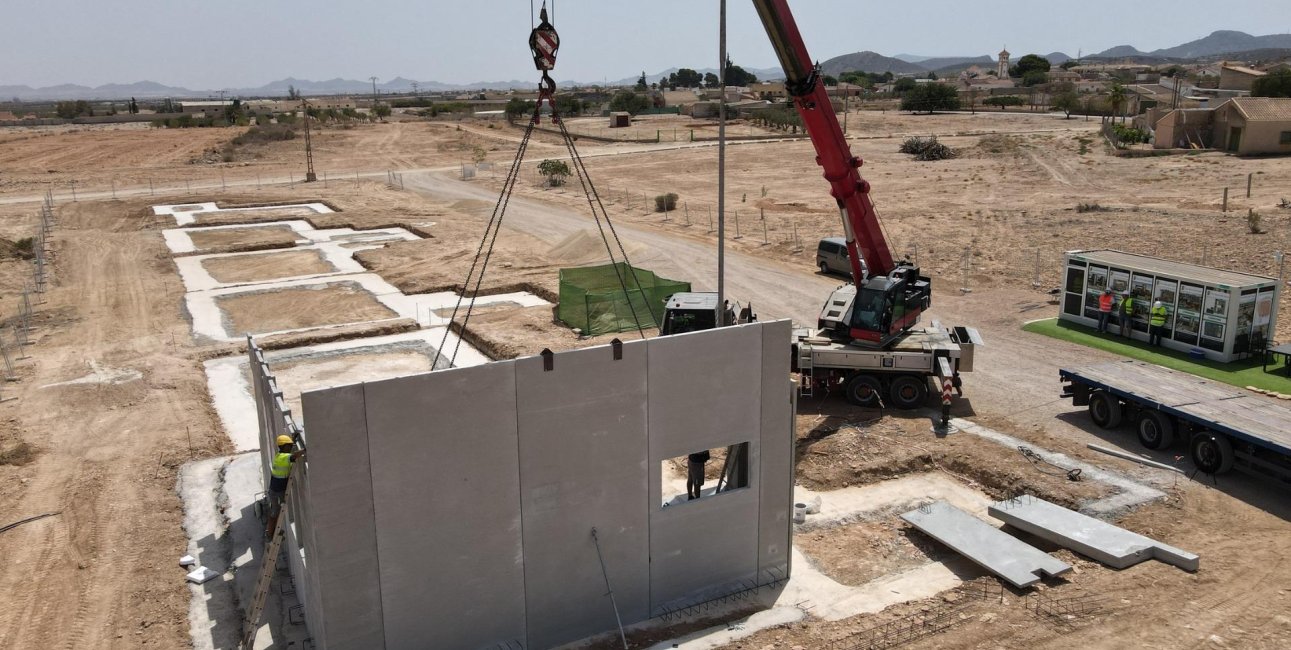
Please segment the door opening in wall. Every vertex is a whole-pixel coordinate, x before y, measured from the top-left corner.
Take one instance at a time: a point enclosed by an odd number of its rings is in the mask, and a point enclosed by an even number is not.
[[[749,486],[749,442],[744,442],[721,448],[700,450],[686,455],[665,460],[661,464],[662,503],[664,507],[719,495]]]

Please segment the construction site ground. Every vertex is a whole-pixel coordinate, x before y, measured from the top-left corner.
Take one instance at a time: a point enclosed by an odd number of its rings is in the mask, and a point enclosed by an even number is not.
[[[355,252],[356,262],[407,295],[460,289],[522,132],[501,122],[425,122],[397,116],[391,123],[321,130],[313,140],[320,182],[301,186],[300,140],[237,148],[230,163],[211,161],[241,129],[48,128],[0,130],[0,237],[12,243],[35,234],[40,199],[52,188],[57,208],[51,288],[35,308],[31,343],[16,363],[18,380],[0,386],[0,525],[51,511],[59,514],[0,533],[0,647],[188,647],[190,594],[177,561],[187,548],[176,481],[181,464],[234,451],[211,404],[202,362],[237,352],[238,343],[194,337],[174,259],[161,234],[175,219],[153,215],[150,205],[218,201],[221,207],[326,202],[332,214],[284,210],[218,213],[195,226],[305,219],[317,228],[404,228],[421,238]],[[1291,644],[1290,521],[1284,486],[1239,475],[1196,482],[1087,451],[1089,441],[1141,452],[1130,431],[1103,432],[1059,395],[1058,367],[1113,358],[1108,354],[1021,331],[1023,322],[1057,315],[1047,289],[1058,286],[1062,250],[1108,247],[1276,276],[1273,252],[1287,245],[1291,211],[1276,206],[1291,185],[1291,158],[1237,158],[1215,153],[1137,159],[1112,156],[1097,135],[1098,122],[1022,113],[931,115],[854,111],[847,123],[895,250],[917,259],[934,280],[933,318],[979,328],[985,340],[954,415],[1019,439],[1040,454],[1061,454],[1153,486],[1166,496],[1117,514],[1114,523],[1202,555],[1202,569],[1193,575],[1154,561],[1116,572],[1062,550],[1055,554],[1076,569],[1040,590],[1048,597],[1097,599],[1098,607],[1070,617],[1036,615],[1022,592],[965,588],[839,620],[808,615],[730,642],[733,648],[813,648],[855,637],[888,622],[947,615],[957,625],[906,647],[937,648],[1280,648]],[[925,413],[898,414],[853,408],[836,396],[817,396],[800,401],[797,481],[819,495],[914,476],[944,476],[990,499],[1027,492],[1073,507],[1116,491],[1095,479],[1077,482],[1018,451],[967,433],[935,438]],[[733,143],[727,155],[727,292],[766,319],[788,318],[811,325],[826,294],[844,280],[814,271],[814,241],[839,233],[838,215],[806,141]],[[605,144],[583,139],[578,144],[634,265],[713,290],[716,149],[707,141]],[[560,188],[544,187],[533,166],[564,151],[553,135],[537,134],[482,287],[485,293],[528,292],[556,302],[558,268],[606,260],[577,178]],[[842,584],[858,585],[947,558],[948,551],[902,524],[896,511],[801,531],[797,545],[812,566]],[[389,312],[364,296],[340,306],[337,294],[282,290],[259,293],[228,315],[242,329],[267,331],[327,321],[347,326],[269,336],[273,349],[405,330],[416,325]],[[497,359],[592,343],[552,320],[551,307],[494,306],[473,314],[465,336]],[[208,269],[223,282],[319,271],[312,258],[294,251],[242,264],[221,261]],[[194,242],[201,254],[291,246],[294,237],[275,226],[209,232]],[[0,245],[0,317],[11,319],[32,264],[14,247]],[[935,134],[962,153],[954,160],[920,163],[896,151],[903,137]],[[716,623],[702,618],[630,638],[641,648]],[[481,153],[494,166],[463,182],[460,171]],[[655,213],[653,196],[678,193],[678,211]],[[1249,234],[1247,208],[1260,213],[1262,234]],[[284,374],[318,375],[319,368],[284,368]],[[1173,465],[1176,449],[1147,456]],[[1220,212],[1224,187],[1229,187],[1229,213]]]

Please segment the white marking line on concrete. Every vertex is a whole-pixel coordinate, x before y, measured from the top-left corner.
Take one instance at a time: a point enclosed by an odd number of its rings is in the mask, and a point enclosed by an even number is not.
[[[903,514],[901,518],[934,539],[1019,588],[1029,587],[1047,576],[1056,576],[1071,571],[1071,566],[1044,552],[943,501],[938,501]]]
[[[224,429],[237,451],[247,451],[259,448],[259,424],[249,377],[248,360],[244,354],[206,361],[204,366],[208,382],[208,391]],[[355,354],[372,354],[396,346],[421,343],[425,345],[425,350],[433,357],[433,349],[439,346],[446,330],[443,327],[383,336],[348,340],[265,352],[272,372],[274,362],[283,363],[330,355],[340,358],[347,352]],[[466,342],[462,342],[456,361],[455,367],[475,366],[489,363],[489,359]],[[302,389],[317,389],[325,386],[294,386],[279,377],[279,386],[288,402],[296,401]],[[353,382],[344,376],[332,377],[329,385],[341,385]],[[446,346],[449,352],[458,343],[458,337],[450,332]],[[396,367],[390,376],[401,376],[407,373]],[[292,413],[297,422],[303,426],[302,413]],[[366,368],[368,379],[380,369]]]
[[[422,238],[402,228],[397,227],[357,230],[350,228],[315,229],[307,220],[285,220],[281,221],[241,224],[172,228],[163,230],[163,237],[172,253],[177,254],[195,253],[199,250],[193,241],[191,235],[197,233],[236,229],[288,227],[298,235],[295,245],[320,244],[334,242],[356,250],[378,247],[383,244],[394,241],[414,241]]]
[[[1034,449],[1049,461],[1067,469],[1080,468],[1082,479],[1103,482],[1119,489],[1115,494],[1082,505],[1081,511],[1090,514],[1105,516],[1113,515],[1138,505],[1165,497],[1164,492],[1132,480],[1120,474],[1073,459],[1063,454],[1042,449],[1029,442],[986,428],[967,420],[954,417],[950,424],[963,432],[972,434],[1016,450],[1020,445]]]
[[[1151,558],[1190,571],[1199,570],[1199,559],[1197,555],[1094,518],[1051,503],[1037,497],[1027,495],[993,504],[989,509],[989,515],[1014,527],[1055,543],[1117,569],[1123,569]]]
[[[214,202],[197,203],[153,205],[153,213],[158,216],[171,216],[175,218],[177,226],[184,226],[196,223],[201,216],[218,213],[235,213],[282,209],[307,209],[319,214],[325,214],[335,212],[323,203],[292,204],[222,209]]]

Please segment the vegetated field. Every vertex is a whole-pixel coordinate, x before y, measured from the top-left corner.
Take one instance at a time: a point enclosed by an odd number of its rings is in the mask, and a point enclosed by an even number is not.
[[[0,131],[0,235],[13,241],[34,232],[36,200],[52,180],[60,197],[51,293],[37,311],[33,343],[0,409],[0,524],[45,512],[63,513],[0,535],[0,556],[21,569],[0,574],[0,646],[181,647],[187,642],[188,591],[174,562],[184,545],[174,479],[181,463],[229,450],[209,403],[199,360],[223,348],[195,343],[179,307],[183,290],[158,231],[174,225],[149,213],[151,203],[214,200],[235,204],[326,199],[342,211],[309,217],[318,227],[408,225],[433,236],[359,254],[365,265],[408,293],[460,285],[489,218],[497,181],[486,174],[466,184],[449,177],[478,150],[505,169],[521,136],[520,129],[468,120],[458,123],[402,122],[320,130],[314,142],[320,184],[256,189],[256,179],[302,174],[302,140],[265,144],[252,162],[188,163],[242,130],[85,129]],[[916,259],[935,278],[934,314],[945,322],[979,326],[986,340],[955,413],[1052,450],[1157,484],[1169,498],[1126,513],[1116,523],[1201,554],[1203,570],[1193,575],[1155,562],[1115,572],[1063,552],[1080,572],[1049,584],[1050,595],[1099,594],[1105,611],[1058,626],[1025,612],[1014,593],[1002,604],[977,603],[957,630],[912,644],[910,648],[1081,647],[1285,647],[1291,639],[1289,507],[1279,487],[1238,475],[1212,484],[1171,478],[1084,450],[1090,440],[1136,448],[1130,432],[1101,432],[1057,394],[1057,367],[1113,358],[1109,354],[1020,331],[1022,322],[1056,314],[1043,290],[1057,285],[1062,250],[1109,247],[1275,275],[1271,252],[1286,246],[1291,212],[1274,207],[1291,186],[1291,158],[1242,159],[1211,153],[1167,158],[1121,159],[1108,155],[1090,121],[1017,113],[918,116],[868,112],[849,115],[849,132],[894,248]],[[838,215],[807,142],[739,144],[728,149],[728,245],[732,276],[763,268],[776,279],[735,298],[762,306],[764,317],[815,317],[782,309],[797,295],[816,305],[839,279],[814,275],[814,240],[839,233]],[[857,410],[831,398],[804,400],[800,408],[799,479],[821,489],[868,483],[909,472],[942,471],[995,497],[1025,488],[1073,505],[1103,489],[1092,483],[1069,486],[1007,450],[968,437],[941,442],[927,433],[927,420]],[[686,143],[606,144],[578,143],[632,257],[647,267],[681,267],[699,287],[711,281],[708,253],[678,265],[668,244],[708,246],[707,210],[714,204],[716,148]],[[596,262],[591,254],[568,256],[570,224],[594,230],[576,186],[542,188],[531,166],[562,151],[550,135],[536,135],[513,209],[526,211],[500,237],[485,287],[492,292],[530,287],[551,292],[560,265]],[[874,525],[813,532],[807,546],[839,563],[846,553],[900,552],[895,568],[918,562],[924,540],[897,543],[898,524],[886,519]],[[816,646],[939,605],[918,602],[831,624],[816,619],[759,633],[736,646]],[[500,341],[514,324],[518,354],[530,350],[547,331],[562,346],[570,338],[535,309],[480,314],[486,335]],[[896,151],[907,135],[934,136],[962,151],[955,160],[919,163]],[[29,261],[0,258],[0,317],[12,317]],[[140,380],[40,388],[91,373],[90,359],[101,368],[139,370]],[[121,199],[61,200],[74,178],[81,192],[107,193],[114,178]],[[677,192],[681,213],[655,213],[653,195]],[[406,192],[383,185],[386,169],[406,170]],[[1264,234],[1247,234],[1246,208],[1262,213]],[[842,568],[860,579],[884,569],[876,563]],[[315,300],[306,311],[326,321],[329,300]],[[180,191],[149,198],[148,180]],[[1228,215],[1219,212],[1223,187],[1233,187]],[[1244,198],[1246,174],[1254,174],[1254,196]],[[1039,251],[1041,290],[1031,289]],[[961,273],[961,256],[971,247],[971,266]],[[201,186],[190,196],[182,187],[185,179]],[[1171,450],[1149,455],[1172,464]],[[355,184],[353,171],[377,175]],[[955,291],[966,280],[973,293]]]

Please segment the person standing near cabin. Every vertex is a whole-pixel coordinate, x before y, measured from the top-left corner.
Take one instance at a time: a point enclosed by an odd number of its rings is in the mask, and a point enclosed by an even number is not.
[[[1114,298],[1113,293],[1109,287],[1103,291],[1099,298],[1099,314],[1098,327],[1097,331],[1100,333],[1106,333],[1108,328],[1108,323],[1113,310]]]
[[[705,480],[705,466],[712,456],[708,450],[703,451],[689,454],[688,459],[687,486],[688,500],[692,500],[700,498],[703,484]]]
[[[1168,316],[1168,311],[1162,302],[1158,300],[1153,303],[1150,313],[1149,343],[1154,346],[1161,345],[1162,336]]]
[[[1127,338],[1131,337],[1132,333],[1133,301],[1132,293],[1126,292],[1121,302],[1119,316],[1120,335]]]

